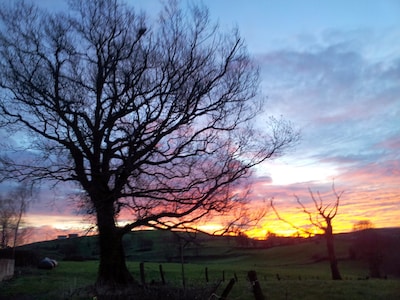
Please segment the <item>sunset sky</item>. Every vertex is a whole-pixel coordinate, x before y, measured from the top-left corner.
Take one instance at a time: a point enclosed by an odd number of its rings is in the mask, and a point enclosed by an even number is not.
[[[301,141],[291,152],[280,158],[257,167],[254,179],[251,198],[255,208],[273,198],[276,207],[283,216],[299,226],[308,226],[307,217],[299,209],[294,195],[298,196],[307,207],[313,208],[308,189],[320,192],[325,203],[333,202],[335,198],[332,189],[333,181],[337,192],[343,192],[338,213],[333,223],[335,232],[344,232],[352,230],[353,224],[360,220],[369,220],[377,227],[400,226],[400,1],[396,0],[332,0],[328,1],[262,0],[202,0],[210,10],[211,19],[219,22],[222,29],[238,27],[248,46],[249,53],[261,69],[261,91],[268,98],[263,116],[265,120],[272,115],[290,120],[301,132]],[[80,232],[88,221],[84,217],[75,215],[71,203],[66,201],[62,190],[41,190],[41,199],[32,206],[26,218],[27,224],[37,227],[32,238],[51,239],[65,229],[67,233]],[[262,222],[249,234],[263,237],[269,231],[281,234],[291,234],[293,230],[270,211]],[[154,15],[159,9],[161,0],[129,0],[127,2]],[[61,6],[59,0],[34,0],[52,10]]]

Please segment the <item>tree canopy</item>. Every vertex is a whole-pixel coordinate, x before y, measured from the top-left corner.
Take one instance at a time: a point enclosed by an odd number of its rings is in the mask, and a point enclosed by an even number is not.
[[[123,254],[119,240],[123,234],[138,226],[148,226],[160,228],[183,228],[211,212],[224,213],[241,200],[239,183],[250,175],[250,169],[261,162],[281,154],[297,140],[298,136],[289,123],[281,119],[273,119],[268,130],[257,130],[253,122],[264,107],[263,98],[259,96],[259,72],[249,56],[244,43],[236,29],[226,33],[221,32],[217,25],[212,23],[205,7],[194,5],[185,7],[175,2],[166,4],[155,24],[148,24],[146,13],[138,13],[131,7],[117,0],[81,1],[69,1],[70,12],[51,13],[21,2],[0,10],[1,27],[0,38],[0,125],[9,132],[20,133],[21,139],[18,144],[8,144],[0,159],[2,179],[29,178],[77,182],[82,189],[82,197],[95,214],[100,238],[101,257],[99,281],[124,283],[127,277],[113,271],[105,259],[113,253]],[[132,214],[132,221],[121,229],[115,225],[116,218],[123,209]],[[16,146],[23,148],[23,155],[14,155]]]

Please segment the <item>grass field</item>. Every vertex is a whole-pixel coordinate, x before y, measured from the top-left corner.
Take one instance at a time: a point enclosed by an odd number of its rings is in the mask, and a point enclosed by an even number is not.
[[[224,270],[225,281],[221,282],[215,294],[221,295],[229,280],[235,273],[238,279],[227,299],[253,299],[251,286],[247,279],[247,272],[250,268],[257,271],[259,281],[264,294],[269,299],[357,299],[364,300],[369,299],[373,300],[378,299],[393,300],[400,299],[400,279],[376,280],[363,280],[349,279],[341,281],[332,281],[327,278],[326,265],[322,264],[313,265],[309,268],[303,267],[299,268],[294,265],[283,268],[265,268],[261,265],[250,266],[244,261],[235,263],[226,261],[221,263],[215,262],[208,264],[185,264],[186,285],[190,287],[199,285],[203,286],[207,285],[205,278],[205,266],[208,270],[209,286],[222,280]],[[93,295],[77,295],[77,289],[85,287],[93,283],[96,276],[97,266],[97,261],[88,261],[86,262],[62,262],[55,270],[23,269],[19,270],[20,274],[13,280],[1,283],[0,299],[44,299],[93,299]],[[167,283],[174,286],[181,286],[181,265],[176,263],[162,263]],[[152,281],[160,282],[159,263],[145,263],[146,281],[149,285]],[[139,262],[129,262],[128,266],[135,278],[139,279]],[[281,281],[277,280],[275,271],[279,271]],[[354,278],[347,274],[349,278]]]
[[[389,300],[400,299],[400,279],[391,276],[387,279],[364,280],[368,272],[364,263],[347,259],[349,241],[345,239],[337,241],[337,252],[340,259],[339,266],[344,281],[331,281],[328,262],[323,259],[325,249],[323,243],[314,241],[265,249],[239,248],[226,239],[203,240],[201,249],[189,248],[185,250],[186,261],[184,265],[185,279],[187,289],[194,287],[210,287],[219,284],[214,296],[209,295],[207,299],[218,299],[231,278],[237,278],[228,299],[253,299],[252,287],[247,279],[247,271],[256,270],[259,282],[266,299],[352,299],[356,300],[381,299]],[[75,262],[61,260],[59,266],[52,270],[41,270],[34,268],[18,268],[14,279],[0,283],[0,299],[24,300],[37,299],[94,299],[93,295],[82,289],[93,284],[96,278],[98,260]],[[144,250],[138,241],[139,237],[134,235],[127,242],[128,267],[135,279],[140,280],[139,264],[144,261],[146,284],[150,286],[154,283],[160,284],[161,280],[158,266],[162,265],[167,285],[182,288],[182,277],[181,264],[177,262],[168,262],[173,255],[170,248],[165,246],[165,235],[162,239],[151,232],[145,238],[154,240],[151,248]],[[61,241],[30,246],[38,251],[42,249],[47,254],[56,256],[64,246]],[[93,240],[79,239],[74,242],[77,250],[96,254],[92,247]],[[206,267],[209,281],[206,282]],[[168,254],[164,248],[168,248]]]

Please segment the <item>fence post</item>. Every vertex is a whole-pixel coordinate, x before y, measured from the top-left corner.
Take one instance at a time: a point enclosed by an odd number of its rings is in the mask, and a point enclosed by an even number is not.
[[[209,268],[205,267],[205,276],[207,284],[209,281],[208,273],[208,269]]]
[[[145,275],[144,268],[144,264],[142,261],[140,264],[140,276],[142,285],[144,286],[146,285],[145,282]]]
[[[235,279],[233,278],[231,279],[230,280],[228,284],[224,290],[220,298],[222,300],[226,300],[228,295],[232,289],[235,282]]]
[[[159,268],[160,274],[163,286],[164,284],[165,286],[165,279],[163,269],[161,264],[160,263]]]
[[[257,278],[257,275],[255,271],[249,271],[248,273],[248,277],[252,286],[255,299],[258,300],[265,300],[265,298],[262,292],[259,282]]]

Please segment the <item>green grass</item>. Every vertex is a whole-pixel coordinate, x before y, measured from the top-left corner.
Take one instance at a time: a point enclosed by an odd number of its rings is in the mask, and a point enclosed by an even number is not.
[[[221,283],[215,295],[221,295],[229,280],[236,273],[238,279],[229,295],[229,299],[253,299],[251,287],[247,279],[247,271],[253,269],[257,271],[259,281],[264,294],[269,299],[352,299],[356,300],[381,299],[389,300],[394,299],[400,299],[400,279],[382,280],[361,280],[351,279],[340,281],[329,280],[326,269],[326,264],[321,263],[309,266],[290,265],[284,268],[268,269],[261,265],[251,266],[247,264],[251,259],[237,261],[235,265],[231,262],[212,262],[201,264],[184,264],[187,286],[206,285],[205,278],[205,267],[207,266],[210,285],[220,281],[222,277],[222,271],[225,271],[225,281]],[[74,290],[87,286],[94,282],[96,275],[98,263],[94,261],[84,262],[62,262],[55,270],[23,269],[19,271],[23,272],[12,280],[0,283],[0,299],[18,299],[17,296],[28,295],[33,299],[93,299],[93,297],[74,297]],[[181,286],[182,282],[181,271],[181,265],[176,263],[162,263],[167,283],[173,286]],[[153,281],[160,282],[159,263],[145,263],[146,283]],[[128,266],[135,278],[139,280],[139,262],[129,262]],[[275,271],[280,273],[281,281],[277,280]]]
[[[69,298],[77,288],[87,286],[93,283],[96,277],[98,262],[91,261],[87,262],[61,262],[59,266],[52,270],[42,270],[34,268],[17,268],[14,279],[0,283],[0,299],[13,299],[14,296],[28,295],[34,299],[41,299],[45,300],[49,299],[69,299]]]
[[[239,248],[231,238],[211,238],[207,236],[200,236],[200,247],[191,246],[185,249],[186,262],[184,267],[186,286],[213,286],[224,278],[215,293],[220,296],[232,277],[238,278],[229,296],[229,300],[254,299],[251,287],[247,279],[247,271],[255,270],[264,295],[269,299],[325,299],[352,299],[356,300],[381,299],[400,299],[400,279],[389,276],[389,280],[357,280],[366,277],[368,270],[364,262],[347,260],[350,240],[346,238],[337,238],[336,249],[343,281],[331,281],[328,261],[324,260],[326,251],[324,242],[316,240],[292,245],[263,249]],[[0,299],[20,300],[23,294],[24,300],[93,299],[93,295],[77,296],[77,290],[90,286],[95,282],[99,261],[70,262],[62,261],[63,255],[69,251],[82,256],[96,258],[98,251],[95,237],[62,241],[55,241],[30,245],[27,249],[38,252],[42,256],[47,256],[58,259],[60,263],[58,267],[50,271],[33,268],[17,269],[15,279],[0,283]],[[176,262],[179,257],[176,242],[172,233],[150,232],[136,232],[125,237],[125,246],[128,260],[127,265],[136,280],[140,281],[139,265],[144,260],[146,284],[161,282],[158,265],[162,264],[168,286],[182,287],[182,275],[181,264]],[[145,239],[154,241],[149,249],[143,249]],[[206,283],[205,269],[207,266],[209,282]]]

